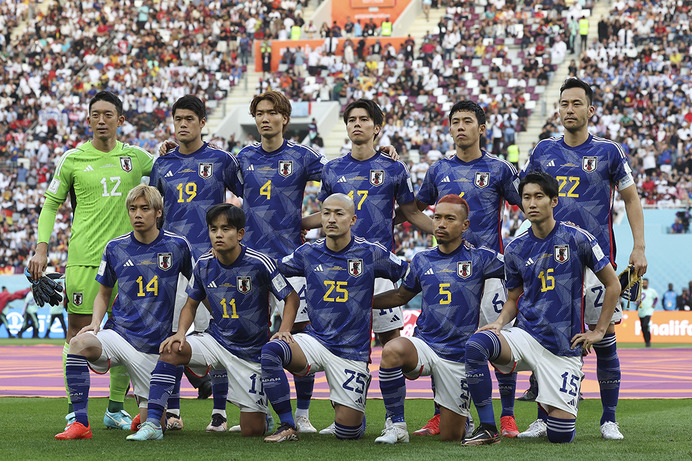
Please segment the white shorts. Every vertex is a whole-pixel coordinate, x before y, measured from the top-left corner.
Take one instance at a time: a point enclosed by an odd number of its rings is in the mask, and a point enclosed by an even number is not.
[[[263,391],[261,380],[261,364],[241,359],[230,352],[220,344],[209,333],[196,333],[187,337],[187,341],[192,350],[191,360],[186,367],[197,376],[205,376],[209,369],[226,369],[228,378],[228,401],[239,407],[241,412],[254,412],[267,413],[267,399]]]
[[[432,375],[435,383],[435,392],[434,401],[438,404],[466,418],[470,415],[470,405],[471,399],[468,388],[466,377],[465,364],[451,361],[441,358],[429,345],[418,337],[407,338],[412,342],[417,351],[418,359],[416,369],[409,373],[404,374],[407,379],[415,380],[420,376],[427,376]]]
[[[306,279],[303,277],[289,277],[287,280],[299,296],[300,302],[297,314],[294,323],[310,322],[307,311],[306,294]],[[270,313],[275,311],[276,309],[283,320],[283,316],[284,306],[285,302],[276,298],[273,293],[270,293],[269,299]]]
[[[493,322],[497,319],[507,298],[507,293],[503,279],[488,279],[485,281],[483,294],[481,302],[481,307],[479,319],[479,328]]]
[[[402,329],[404,325],[403,312],[401,306],[388,309],[373,309],[373,315],[372,330],[376,333],[384,333],[389,331]],[[382,278],[376,278],[374,286],[374,295],[379,294],[390,290],[396,288],[395,283],[388,279]]]
[[[95,336],[101,342],[102,352],[101,356],[93,362],[89,362],[89,366],[95,373],[104,374],[112,367],[120,365],[127,369],[134,392],[139,398],[139,408],[146,408],[149,394],[151,375],[159,358],[159,354],[151,354],[140,352],[116,332],[110,329],[102,329]]]
[[[175,332],[178,330],[179,319],[181,311],[185,304],[188,298],[186,291],[188,284],[187,279],[181,274],[179,274],[176,295],[174,314],[172,326],[172,331]],[[196,312],[195,318],[192,324],[186,333],[187,334],[197,331],[205,331],[208,327],[211,315],[206,307],[203,303],[200,303]]]
[[[305,375],[324,370],[330,390],[330,400],[335,403],[343,405],[361,412],[365,412],[367,393],[371,379],[367,362],[345,359],[334,354],[315,338],[305,333],[297,333],[293,337],[302,350],[307,360],[308,368]]]
[[[602,305],[605,294],[605,288],[592,270],[586,267],[584,283],[584,322],[588,325],[596,325],[602,310]],[[618,301],[610,324],[617,324],[621,323],[623,317],[622,308]]]
[[[582,371],[582,356],[576,356],[572,357],[555,355],[544,347],[527,332],[517,327],[502,329],[502,335],[510,346],[512,351],[512,361],[506,365],[492,364],[496,369],[505,375],[517,371],[533,371],[537,380],[539,392],[536,401],[543,405],[548,405],[565,411],[577,417],[580,386],[584,375]]]

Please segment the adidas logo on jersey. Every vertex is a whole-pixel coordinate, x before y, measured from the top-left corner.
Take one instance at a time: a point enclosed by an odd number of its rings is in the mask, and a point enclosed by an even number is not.
[[[87,165],[87,167],[82,171],[88,172],[90,171],[94,171],[94,169],[91,165]]]
[[[533,264],[534,262],[532,258],[529,258],[526,262],[525,266],[527,267]]]
[[[319,265],[315,267],[314,271],[317,272],[322,272],[323,270],[323,268],[321,264],[319,264]]]
[[[343,176],[342,176],[338,179],[337,183],[346,183],[347,181],[347,179]]]
[[[128,259],[123,265],[123,267],[134,267],[134,262],[133,264],[132,260]]]
[[[361,404],[363,404],[363,399],[364,398],[360,397],[356,400],[356,403]]]
[[[427,270],[424,275],[434,275],[434,270],[431,268]]]
[[[393,315],[392,320],[391,318],[390,323],[396,322],[400,320],[400,319],[397,315]]]
[[[212,281],[207,285],[207,288],[217,288],[216,282]]]
[[[170,170],[163,176],[166,177],[172,177],[173,175],[173,174]]]
[[[445,176],[441,181],[441,183],[449,183],[450,181],[450,180],[449,176]]]
[[[254,171],[255,169],[254,170],[254,166],[252,163],[247,169],[247,171]]]
[[[555,164],[554,160],[552,160],[545,166],[548,167],[554,167],[555,165]]]

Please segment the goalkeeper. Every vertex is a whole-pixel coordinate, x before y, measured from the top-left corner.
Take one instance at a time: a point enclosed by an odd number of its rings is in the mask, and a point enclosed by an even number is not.
[[[113,93],[102,90],[89,101],[88,120],[93,135],[92,139],[65,153],[62,157],[45,194],[45,201],[39,218],[37,246],[28,266],[29,277],[34,281],[41,281],[43,271],[47,265],[48,244],[58,208],[69,196],[72,207],[73,216],[66,271],[66,289],[68,317],[68,327],[63,354],[63,369],[69,342],[76,333],[92,322],[93,303],[100,286],[95,279],[103,251],[108,241],[131,230],[125,202],[129,191],[141,183],[142,176],[149,176],[153,163],[153,157],[144,150],[116,141],[117,131],[124,121],[122,101]],[[108,427],[130,430],[131,420],[123,408],[124,399],[130,381],[123,367],[112,367],[110,373],[110,399],[103,423]],[[68,424],[73,423],[74,415],[71,403],[66,417]],[[109,304],[111,306],[117,292],[114,288]]]

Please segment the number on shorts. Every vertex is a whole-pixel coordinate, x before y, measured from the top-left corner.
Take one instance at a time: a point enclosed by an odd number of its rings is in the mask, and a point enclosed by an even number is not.
[[[600,286],[595,286],[591,289],[592,293],[596,293],[596,298],[594,302],[594,306],[597,307],[602,307],[603,287],[599,285]]]
[[[496,313],[500,313],[502,310],[504,303],[504,302],[500,297],[500,293],[495,293],[494,297],[492,301],[494,310]]]
[[[562,379],[563,379],[562,386],[558,391],[569,394],[571,396],[576,396],[578,395],[580,379],[576,375],[570,375],[567,371],[561,375]],[[567,379],[571,376],[571,378],[569,383],[570,389],[567,389]]]
[[[264,396],[263,387],[262,381],[257,379],[257,374],[253,374],[250,376],[251,384],[252,382],[251,387],[249,390],[249,394],[254,394],[258,393],[259,395]],[[257,384],[259,384],[259,390],[257,390]]]
[[[470,394],[468,389],[468,385],[466,379],[460,379],[460,385],[462,392],[460,395],[461,401],[460,410],[468,410],[470,407]]]
[[[367,380],[367,376],[365,374],[354,371],[348,369],[344,369],[344,371],[347,375],[351,375],[347,379],[343,384],[342,387],[346,390],[360,394],[363,394],[365,389],[365,384]],[[348,384],[355,380],[356,387],[352,387]]]

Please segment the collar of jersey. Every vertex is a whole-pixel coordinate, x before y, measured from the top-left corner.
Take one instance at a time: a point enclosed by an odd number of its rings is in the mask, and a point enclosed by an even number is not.
[[[234,267],[239,264],[242,260],[244,256],[246,251],[246,247],[244,245],[240,244],[241,248],[241,252],[236,259],[232,264],[228,265],[223,264],[218,258],[215,258],[219,265],[224,268],[230,268]]]
[[[155,240],[147,244],[142,242],[141,242],[134,237],[134,231],[130,232],[131,241],[137,245],[142,246],[150,246],[155,244],[159,242],[162,238],[164,234],[164,230],[163,229],[159,229],[159,234],[155,239]]]
[[[528,234],[529,238],[530,238],[536,242],[543,243],[551,239],[557,231],[561,224],[561,221],[556,221],[555,227],[551,230],[551,231],[546,237],[542,239],[535,236],[531,227],[530,226],[528,230]]]
[[[261,142],[260,141],[259,148],[259,149],[262,154],[271,156],[274,155],[281,153],[286,148],[288,141],[284,139],[280,147],[277,149],[273,151],[269,152],[265,150],[264,149],[261,144]]]
[[[580,150],[590,145],[592,141],[594,135],[590,134],[589,135],[587,139],[584,143],[583,143],[577,146],[568,146],[564,140],[564,134],[560,139],[559,143],[560,141],[561,146],[567,149],[574,151]]]
[[[463,240],[462,241],[458,248],[453,251],[450,253],[445,253],[440,250],[439,245],[435,247],[436,251],[439,256],[447,258],[448,257],[452,257],[463,251],[464,248],[466,248],[465,244],[466,242],[467,241]]]
[[[355,237],[353,234],[350,241],[342,250],[336,252],[330,249],[327,245],[327,238],[325,238],[324,242],[324,246],[326,250],[330,253],[335,254],[341,254],[347,251],[353,246]]]

